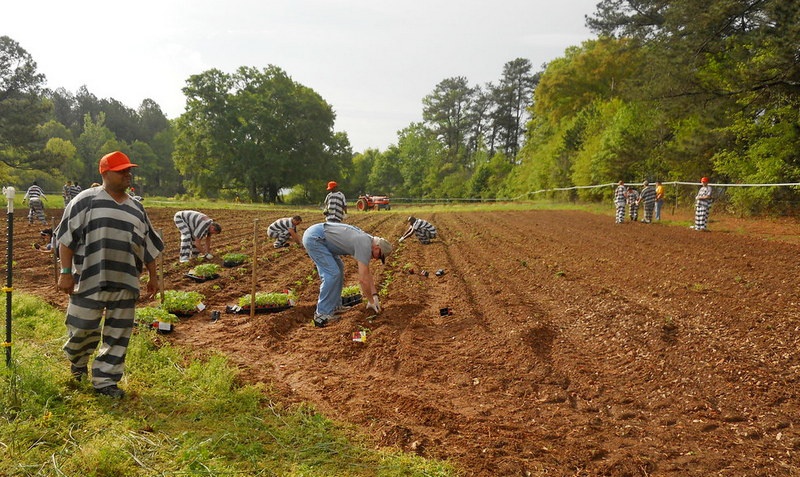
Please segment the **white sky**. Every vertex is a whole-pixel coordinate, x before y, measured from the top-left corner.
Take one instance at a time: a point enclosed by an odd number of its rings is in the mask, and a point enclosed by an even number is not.
[[[144,98],[154,99],[170,119],[184,112],[185,99],[181,90],[189,76],[214,68],[230,73],[240,66],[278,66],[298,82],[315,90],[332,106],[337,115],[335,130],[346,132],[356,153],[370,147],[385,149],[396,142],[397,131],[422,118],[422,100],[443,79],[464,75],[472,86],[500,80],[504,63],[521,57],[530,60],[536,72],[545,63],[563,55],[565,49],[593,37],[584,25],[586,15],[593,14],[598,0],[386,0],[140,0],[124,2],[94,0],[64,1],[7,1],[0,15],[0,34],[11,37],[34,58],[50,89],[62,87],[74,93],[84,84],[98,98],[114,98],[135,110]]]

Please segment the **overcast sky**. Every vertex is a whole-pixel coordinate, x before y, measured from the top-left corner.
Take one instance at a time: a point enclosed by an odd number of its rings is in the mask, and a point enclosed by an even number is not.
[[[271,64],[284,69],[294,80],[315,90],[332,106],[337,116],[335,130],[346,132],[356,153],[370,147],[384,149],[396,142],[398,131],[421,118],[422,100],[443,79],[464,75],[472,86],[500,80],[505,62],[526,57],[538,72],[541,65],[563,55],[565,49],[593,37],[585,26],[585,16],[593,13],[598,0],[406,0],[398,1],[364,0],[142,0],[123,2],[93,0],[69,2],[48,0],[5,2],[0,17],[0,35],[8,35],[32,55],[49,88],[63,87],[74,93],[84,84],[97,98],[114,98],[134,109],[146,98],[155,100],[170,119],[184,112],[185,99],[181,90],[189,76],[214,68],[231,73],[241,66],[264,67]]]

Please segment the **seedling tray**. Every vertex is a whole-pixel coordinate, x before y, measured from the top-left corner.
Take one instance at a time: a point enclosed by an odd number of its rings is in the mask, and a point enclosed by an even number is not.
[[[348,307],[356,305],[362,302],[362,295],[358,294],[359,295],[353,295],[345,297],[342,297],[342,306],[344,306]]]
[[[219,277],[219,274],[215,274],[208,276],[200,276],[189,273],[188,273],[184,275],[186,276],[184,277],[189,278],[199,283],[215,279]]]
[[[286,305],[275,305],[255,306],[255,313],[259,314],[268,313],[272,313],[287,310],[293,306],[288,304]],[[250,307],[241,307],[237,305],[232,306],[228,305],[226,308],[225,312],[229,314],[250,314]]]
[[[245,262],[241,261],[225,261],[225,259],[222,263],[222,266],[228,268],[232,268],[243,264]]]

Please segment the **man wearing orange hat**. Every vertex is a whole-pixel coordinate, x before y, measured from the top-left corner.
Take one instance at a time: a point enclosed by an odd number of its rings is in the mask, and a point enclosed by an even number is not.
[[[329,181],[327,187],[328,194],[325,199],[323,213],[325,216],[327,222],[342,222],[344,219],[347,212],[347,208],[345,195],[340,191],[338,189],[338,184],[334,181]]]
[[[77,381],[89,374],[89,361],[93,353],[98,350],[91,365],[91,382],[97,393],[115,398],[124,398],[124,391],[117,386],[123,375],[125,358],[134,323],[135,305],[140,295],[140,275],[145,267],[148,271],[147,292],[152,297],[158,290],[156,259],[164,249],[163,242],[153,227],[141,202],[132,199],[126,192],[131,184],[133,164],[124,153],[117,151],[106,155],[98,162],[103,185],[84,190],[67,204],[57,230],[57,244],[62,267],[57,289],[69,295],[66,319],[68,338],[63,348],[71,364],[71,373]]]
[[[709,211],[712,201],[712,189],[706,176],[701,179],[701,187],[696,196],[695,225],[691,227],[695,230],[702,231],[706,231]]]

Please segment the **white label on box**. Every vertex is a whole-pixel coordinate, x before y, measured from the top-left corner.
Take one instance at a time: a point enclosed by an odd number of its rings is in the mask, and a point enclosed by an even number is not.
[[[161,330],[171,330],[173,324],[164,322],[159,322],[158,325],[158,329]]]

